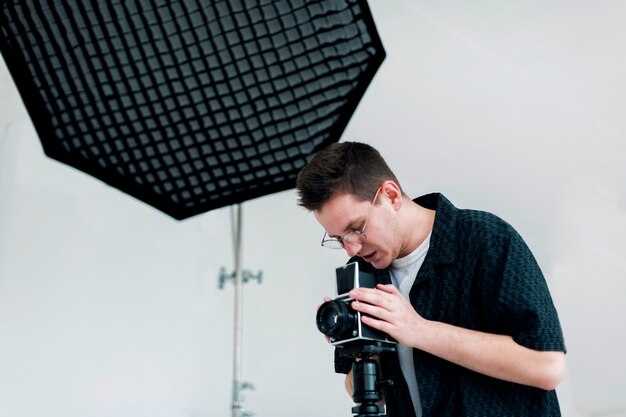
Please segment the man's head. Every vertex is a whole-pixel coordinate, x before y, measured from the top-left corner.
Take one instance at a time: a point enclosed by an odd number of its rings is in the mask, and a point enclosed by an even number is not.
[[[318,153],[313,159],[299,174],[296,186],[300,197],[299,204],[313,212],[317,220],[324,228],[326,232],[322,242],[324,246],[344,248],[349,256],[360,256],[377,268],[387,267],[394,259],[403,254],[406,245],[401,226],[402,221],[400,213],[404,203],[404,195],[395,176],[378,152],[370,146],[361,143],[345,142],[332,145]]]
[[[350,194],[362,201],[370,200],[384,181],[393,181],[399,185],[396,177],[377,150],[366,144],[355,142],[344,142],[332,144],[318,153],[301,171],[298,176],[296,186],[299,196],[298,204],[311,211],[318,210],[333,197],[340,194]]]

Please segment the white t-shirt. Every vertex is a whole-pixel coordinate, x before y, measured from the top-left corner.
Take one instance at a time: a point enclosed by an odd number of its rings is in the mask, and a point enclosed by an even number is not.
[[[409,293],[429,248],[431,234],[429,234],[422,244],[410,254],[402,258],[397,259],[392,262],[390,270],[392,282],[407,299],[409,299]],[[412,348],[408,346],[398,343],[397,347],[397,352],[401,369],[409,389],[416,417],[422,417],[422,411],[419,390],[417,383],[413,358]]]

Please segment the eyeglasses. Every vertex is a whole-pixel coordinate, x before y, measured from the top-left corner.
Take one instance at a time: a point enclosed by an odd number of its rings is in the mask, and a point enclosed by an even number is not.
[[[321,242],[321,246],[332,249],[341,249],[345,248],[345,243],[357,243],[361,244],[365,243],[367,237],[365,234],[365,229],[366,227],[373,208],[375,204],[380,191],[381,191],[381,186],[377,190],[371,203],[370,209],[361,230],[354,230],[347,233],[340,237],[331,237],[325,232]]]

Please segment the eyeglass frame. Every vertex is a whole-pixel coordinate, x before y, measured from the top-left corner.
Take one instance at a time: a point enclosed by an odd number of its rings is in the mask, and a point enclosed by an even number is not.
[[[321,242],[321,246],[331,249],[345,249],[345,244],[344,242],[364,244],[368,238],[365,234],[365,230],[379,194],[382,189],[382,184],[377,190],[371,203],[370,210],[360,231],[358,230],[353,230],[344,234],[343,236],[339,237],[329,237],[325,231]],[[360,236],[352,241],[349,235]],[[329,246],[324,243],[335,243],[339,246]]]

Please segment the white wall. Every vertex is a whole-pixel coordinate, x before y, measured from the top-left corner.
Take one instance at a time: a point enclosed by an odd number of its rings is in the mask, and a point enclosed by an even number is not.
[[[342,138],[365,141],[377,146],[395,169],[409,195],[442,190],[457,206],[485,209],[504,217],[520,231],[536,254],[548,280],[561,317],[569,350],[567,377],[558,389],[564,416],[626,416],[623,349],[626,342],[624,319],[626,230],[626,120],[623,116],[626,93],[626,4],[622,1],[473,2],[390,0],[369,1],[388,55]],[[45,157],[23,106],[2,62],[0,70],[0,415],[89,417],[120,416],[228,416],[231,396],[233,287],[216,288],[220,267],[233,268],[228,209],[215,210],[180,223],[92,178]],[[264,282],[245,285],[244,350],[243,376],[257,388],[245,393],[244,408],[259,417],[350,415],[350,399],[343,393],[341,377],[332,373],[332,352],[314,326],[314,310],[324,295],[333,295],[333,269],[345,261],[343,254],[318,247],[322,231],[309,214],[295,205],[295,193],[288,191],[244,203],[244,267],[264,272]]]

